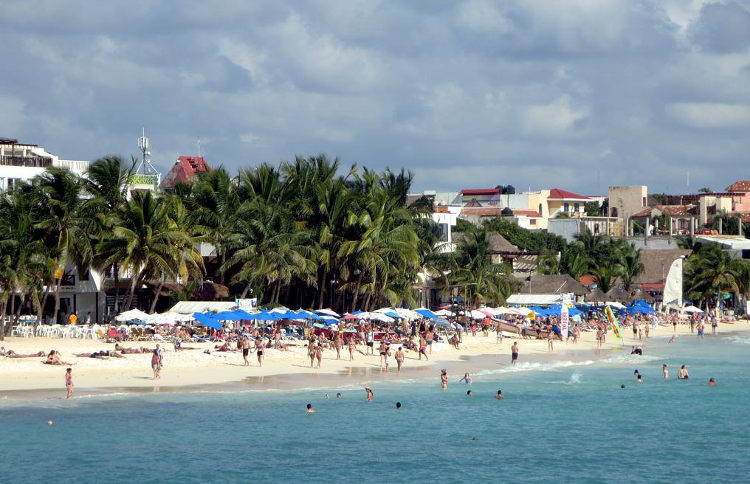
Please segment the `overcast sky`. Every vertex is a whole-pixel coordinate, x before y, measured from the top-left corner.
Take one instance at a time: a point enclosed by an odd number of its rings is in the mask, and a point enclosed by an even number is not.
[[[322,153],[374,169],[405,167],[415,173],[415,189],[453,190],[511,184],[522,190],[557,187],[585,194],[606,193],[607,185],[648,184],[650,191],[685,192],[689,170],[691,190],[706,186],[718,191],[741,177],[750,180],[750,0],[508,0],[426,1],[326,0],[304,2],[258,1],[17,1],[3,2],[0,31],[3,58],[0,79],[0,135],[42,145],[63,158],[92,160],[105,154],[135,155],[142,125],[151,139],[153,159],[166,170],[179,154],[197,154],[197,138],[210,165],[231,168]]]

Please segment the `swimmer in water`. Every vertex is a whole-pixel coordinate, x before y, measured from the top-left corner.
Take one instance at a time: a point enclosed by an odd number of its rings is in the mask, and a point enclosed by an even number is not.
[[[315,413],[315,411],[310,403],[309,402],[306,406],[306,413]]]
[[[678,379],[689,379],[689,374],[686,365],[682,365],[678,373]]]
[[[710,386],[716,386],[717,384],[717,383],[713,377],[711,377],[708,382],[707,385]]]
[[[473,395],[472,390],[468,390],[466,394],[466,395],[470,397],[471,396]]]
[[[441,383],[441,387],[443,390],[447,389],[448,383],[448,377],[446,369],[442,369],[440,379]]]
[[[401,402],[396,402],[396,409],[398,410],[402,409],[402,405]]]
[[[458,380],[458,382],[465,381],[465,382],[467,385],[471,385],[473,380],[472,379],[469,373],[465,373],[464,377]]]
[[[502,390],[498,390],[495,398],[497,399],[501,399],[505,398],[503,396]]]
[[[366,395],[366,399],[368,402],[372,402],[374,399],[374,394],[370,387],[365,387]]]
[[[669,379],[669,373],[668,366],[667,364],[663,364],[662,370],[663,372],[663,376],[665,380]]]
[[[337,399],[342,398],[342,394],[341,393],[337,393],[336,397]]]

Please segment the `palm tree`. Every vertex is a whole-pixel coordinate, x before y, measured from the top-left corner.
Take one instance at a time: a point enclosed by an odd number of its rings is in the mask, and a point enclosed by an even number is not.
[[[44,232],[46,245],[54,255],[56,266],[55,302],[53,318],[57,322],[60,305],[60,288],[63,274],[67,265],[70,261],[74,263],[79,274],[87,272],[92,260],[91,234],[92,230],[92,221],[83,215],[83,185],[80,179],[65,169],[52,167],[35,180],[37,191],[37,227]]]
[[[620,270],[620,266],[613,266],[604,265],[596,267],[591,271],[597,283],[598,288],[603,292],[606,293],[611,290],[614,286],[618,276],[621,274]]]
[[[688,258],[685,270],[685,283],[690,299],[703,300],[708,308],[712,302],[716,306],[721,293],[725,292],[737,295],[747,295],[750,285],[748,278],[750,274],[750,264],[746,261],[739,259],[733,259],[719,246],[715,244],[703,244],[700,249]]]
[[[150,191],[140,192],[133,193],[132,198],[121,210],[112,231],[111,244],[121,250],[122,266],[129,270],[131,279],[129,294],[124,309],[129,309],[132,303],[136,288],[147,279],[174,273],[175,252],[189,247],[192,251],[192,240],[188,233],[170,220],[168,204],[153,196]]]
[[[645,269],[644,265],[640,259],[641,252],[639,248],[636,250],[634,245],[630,244],[622,256],[622,260],[620,266],[620,274],[624,287],[629,292],[632,284],[636,278],[642,274]]]

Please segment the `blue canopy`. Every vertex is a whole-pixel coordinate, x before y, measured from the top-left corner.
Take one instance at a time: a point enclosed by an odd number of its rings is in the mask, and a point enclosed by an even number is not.
[[[328,325],[339,324],[339,320],[333,317],[327,316],[329,317],[320,317],[319,319],[323,321],[324,323]]]
[[[243,310],[239,309],[232,311],[225,311],[212,315],[216,320],[225,321],[236,321],[253,319],[253,315]]]
[[[548,315],[560,315],[562,308],[561,304],[557,304],[549,307],[547,311]],[[572,308],[568,308],[568,312],[569,316],[573,316],[578,315],[583,313],[574,307],[570,307]]]
[[[434,324],[440,326],[451,327],[451,326],[450,322],[445,319],[441,318],[437,318]]]
[[[403,319],[402,317],[393,311],[387,311],[382,313],[385,314],[385,315],[395,319]]]
[[[284,318],[276,313],[273,313],[265,311],[263,311],[254,314],[250,314],[248,319],[266,321],[275,321]]]
[[[216,329],[222,329],[222,324],[219,320],[215,319],[215,315],[211,313],[194,313],[193,318],[200,324],[204,326]]]
[[[428,309],[417,309],[414,311],[428,319],[437,319],[438,317],[435,313]]]
[[[355,315],[355,316],[360,314],[364,311],[358,310],[356,311],[355,311],[349,314]]]

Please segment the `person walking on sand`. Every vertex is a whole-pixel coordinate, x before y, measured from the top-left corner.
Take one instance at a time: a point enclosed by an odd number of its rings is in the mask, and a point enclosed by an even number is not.
[[[158,350],[154,348],[152,355],[151,361],[151,365],[153,372],[153,379],[155,380],[160,379],[160,360]]]
[[[356,348],[354,338],[353,336],[350,336],[348,342],[348,348],[350,356],[350,361],[354,361],[354,352]]]
[[[71,368],[67,368],[65,375],[65,382],[67,393],[67,398],[69,399],[73,397],[74,391],[74,387],[72,377],[72,370]]]
[[[548,347],[548,351],[552,352],[554,350],[553,345],[553,333],[554,332],[550,331],[547,336]]]
[[[334,346],[336,350],[337,356],[337,360],[340,360],[340,352],[343,345],[341,332],[337,332],[335,337],[334,340]]]
[[[425,335],[425,339],[428,347],[429,347],[429,351],[431,355],[432,353],[432,348],[434,340],[434,334],[432,330],[433,329],[428,329]]]
[[[386,364],[387,366],[387,355],[386,355],[388,348],[388,346],[385,340],[386,339],[382,339],[379,347],[380,363],[381,370]]]
[[[666,380],[670,379],[669,378],[669,373],[668,366],[667,364],[663,364],[662,370],[663,372],[663,378]]]
[[[399,347],[395,354],[395,358],[397,363],[398,372],[400,373],[404,359],[404,353],[402,349],[402,347]]]
[[[517,341],[513,343],[511,350],[512,360],[512,364],[516,364],[516,363],[518,359],[519,350],[518,343]]]
[[[238,342],[238,350],[242,351],[244,366],[251,366],[248,359],[249,349],[249,340],[246,336],[242,336]]]
[[[448,377],[446,369],[442,369],[440,378],[442,390],[446,390],[448,385]]]
[[[322,360],[323,350],[323,346],[319,343],[316,348],[315,357],[317,361],[317,365],[316,368],[320,368]]]
[[[421,360],[423,354],[425,357],[425,359],[429,360],[429,359],[426,352],[427,346],[427,344],[425,338],[420,333],[419,354],[419,360]]]
[[[260,367],[261,366],[262,367],[264,351],[264,346],[263,342],[261,338],[257,338],[255,341],[255,347],[257,355],[257,359]]]
[[[313,368],[316,355],[316,345],[314,340],[311,340],[308,345],[308,355],[310,359],[311,364],[310,365],[311,368]]]

